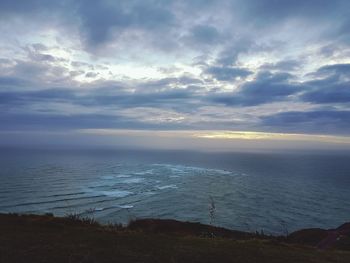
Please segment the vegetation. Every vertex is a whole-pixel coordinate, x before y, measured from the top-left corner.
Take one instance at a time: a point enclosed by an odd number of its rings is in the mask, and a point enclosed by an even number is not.
[[[95,217],[85,216],[80,215],[82,214],[76,213],[70,213],[66,215],[65,218],[73,222],[85,224],[98,226],[100,224],[93,218]]]
[[[131,222],[128,226],[112,225],[103,226],[94,221],[86,220],[74,215],[70,215],[64,218],[58,218],[51,215],[28,215],[0,214],[0,262],[8,263],[15,262],[72,262],[195,262],[270,262],[313,262],[317,263],[330,262],[350,262],[350,251],[330,249],[321,250],[311,246],[310,242],[315,243],[319,238],[323,238],[325,233],[315,230],[292,233],[290,238],[264,236],[195,223],[180,222],[173,220],[138,220]],[[215,233],[215,238],[205,236],[205,233]]]

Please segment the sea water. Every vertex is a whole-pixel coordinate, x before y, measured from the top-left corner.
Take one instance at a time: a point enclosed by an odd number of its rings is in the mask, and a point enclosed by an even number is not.
[[[284,234],[298,229],[311,227],[332,228],[350,220],[350,155],[346,153],[206,153],[175,151],[79,150],[20,150],[2,149],[0,153],[0,212],[34,213],[38,214],[49,213],[60,216],[74,213],[92,217],[103,223],[125,223],[136,218],[166,218],[205,223],[212,222],[218,226],[253,232],[262,230],[266,233],[275,234]],[[208,213],[215,206],[214,213]]]

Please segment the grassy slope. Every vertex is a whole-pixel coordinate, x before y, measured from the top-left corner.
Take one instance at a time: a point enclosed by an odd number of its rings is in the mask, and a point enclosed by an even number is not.
[[[260,262],[313,262],[317,263],[328,262],[350,262],[350,252],[334,251],[320,251],[310,247],[286,244],[275,241],[251,239],[245,240],[237,240],[218,238],[202,238],[194,236],[171,234],[157,234],[138,230],[110,229],[96,225],[89,225],[61,218],[37,216],[26,216],[0,215],[0,263],[21,262],[147,262]]]

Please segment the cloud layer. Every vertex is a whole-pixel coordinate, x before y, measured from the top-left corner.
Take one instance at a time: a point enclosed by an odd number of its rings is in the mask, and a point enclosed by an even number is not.
[[[85,1],[48,1],[43,0],[11,1],[0,1],[0,119],[2,131],[19,131],[95,129],[200,130],[243,130],[269,132],[335,134],[350,135],[350,43],[349,18],[350,2],[343,0],[330,1],[316,0],[291,1],[255,0],[216,0],[175,1],[171,0]]]

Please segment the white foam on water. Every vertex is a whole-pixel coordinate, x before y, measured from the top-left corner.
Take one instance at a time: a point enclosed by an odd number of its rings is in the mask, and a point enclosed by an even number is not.
[[[149,170],[139,172],[135,172],[132,174],[137,175],[142,175],[153,174],[154,172],[154,170],[153,169],[149,169]]]
[[[172,167],[170,167],[171,172],[176,173],[181,173],[185,171],[185,169],[181,169]]]
[[[101,179],[107,180],[111,180],[115,178],[115,176],[111,175],[104,175],[106,176],[101,176]]]
[[[125,179],[120,181],[120,183],[131,184],[137,183],[141,183],[146,179],[144,178],[131,178],[129,179]]]
[[[171,173],[178,174],[200,173],[215,173],[223,175],[232,175],[232,172],[230,171],[218,169],[211,169],[199,167],[191,166],[180,165],[162,164],[153,164],[153,166],[169,169],[170,169]]]
[[[135,207],[132,205],[120,205],[117,207],[124,209],[129,209]]]
[[[123,174],[119,174],[121,175],[117,175],[114,177],[121,178],[127,178],[131,177],[131,175]]]
[[[98,192],[99,194],[111,197],[125,197],[133,193],[129,191],[117,190],[106,190],[104,191],[100,191]]]
[[[209,171],[214,171],[212,172],[218,173],[224,175],[232,175],[234,174],[230,171],[225,170],[213,169],[209,169]]]
[[[174,189],[178,188],[176,185],[172,184],[173,185],[158,186],[155,187],[160,190],[169,189]]]
[[[157,193],[154,191],[146,191],[148,192],[143,192],[143,195],[148,195],[146,196],[150,195],[154,195]]]
[[[115,185],[114,184],[114,182],[110,180],[106,181],[102,180],[102,182],[100,179],[100,181],[89,183],[88,189],[89,188],[91,192],[91,189],[103,187],[107,187]]]

